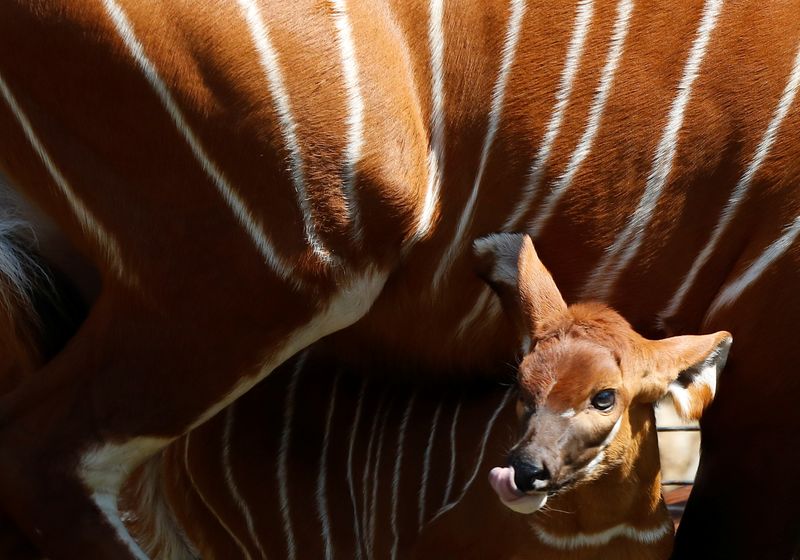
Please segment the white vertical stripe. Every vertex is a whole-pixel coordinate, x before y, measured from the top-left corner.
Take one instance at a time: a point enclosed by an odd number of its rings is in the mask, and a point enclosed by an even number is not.
[[[27,116],[21,108],[2,75],[0,75],[0,92],[17,120],[21,126],[28,141],[44,165],[53,180],[65,198],[82,229],[93,238],[100,250],[101,255],[107,262],[116,276],[121,280],[132,286],[136,286],[139,282],[135,275],[125,269],[121,257],[121,252],[115,239],[97,221],[89,210],[78,196],[51,157],[34,130]]]
[[[222,463],[225,483],[230,494],[235,504],[244,517],[248,532],[261,558],[266,559],[266,555],[259,540],[253,519],[246,501],[240,492],[234,476],[230,456],[230,445],[234,422],[235,408],[236,402],[234,401],[227,409],[225,413],[225,420],[223,429],[222,452]]]
[[[399,428],[397,448],[394,467],[392,486],[391,509],[391,526],[393,541],[391,555],[392,560],[396,560],[398,552],[399,542],[398,517],[399,489],[405,439],[407,428],[416,398],[416,393],[413,393],[409,400]]]
[[[670,110],[666,127],[655,152],[653,166],[648,177],[643,195],[624,230],[620,232],[612,245],[607,251],[598,267],[594,271],[584,291],[585,296],[591,295],[602,300],[608,298],[618,277],[636,254],[643,240],[646,229],[652,217],[661,194],[667,183],[677,148],[678,136],[682,126],[686,107],[690,97],[693,84],[699,73],[711,33],[715,26],[724,0],[706,0],[701,21],[679,84],[677,88],[677,93]]]
[[[462,403],[460,399],[455,406],[450,433],[450,464],[447,482],[443,499],[443,504],[446,504],[449,500],[451,494],[455,476],[456,454],[456,431],[458,419]]]
[[[332,560],[333,556],[333,549],[327,499],[327,465],[329,444],[331,429],[335,408],[339,379],[338,371],[333,382],[327,416],[326,420],[325,429],[320,457],[320,463],[317,482],[316,497],[318,515],[321,524],[325,555],[325,560]]]
[[[359,79],[359,68],[355,52],[355,45],[347,10],[347,0],[329,0],[333,9],[334,19],[338,34],[338,39],[347,93],[348,113],[348,134],[343,175],[343,186],[347,208],[355,238],[360,243],[363,239],[363,234],[356,196],[355,187],[356,167],[361,157],[364,141],[363,135],[364,123],[364,102],[362,97]]]
[[[222,516],[220,516],[207,499],[194,479],[190,466],[189,451],[191,432],[187,432],[184,436],[184,453],[183,457],[184,463],[184,468],[188,479],[194,491],[214,518],[216,519],[219,524],[228,534],[237,546],[242,554],[242,558],[246,560],[251,560],[251,557],[247,549],[237,536],[225,522]]]
[[[487,163],[498,129],[504,101],[506,86],[515,57],[523,16],[525,12],[526,5],[524,0],[510,0],[511,12],[503,48],[499,74],[492,93],[491,104],[486,135],[484,140],[478,169],[470,196],[459,220],[454,237],[447,249],[434,276],[434,290],[439,287],[452,262],[461,250],[463,245],[463,239],[472,222],[478,195]]]
[[[612,87],[616,73],[622,54],[629,27],[629,23],[633,8],[633,0],[620,0],[617,5],[616,17],[605,65],[602,71],[599,85],[591,105],[586,127],[567,165],[565,172],[559,177],[530,226],[529,234],[536,239],[552,215],[560,200],[571,184],[574,177],[585,159],[589,154],[600,125],[605,105]]]
[[[279,493],[279,498],[283,529],[286,542],[287,554],[287,560],[296,560],[296,543],[291,521],[290,502],[288,488],[288,452],[292,434],[292,427],[298,381],[307,359],[308,351],[301,353],[297,359],[287,391],[284,407],[284,413],[280,444],[278,454],[277,478]]]
[[[427,496],[427,489],[429,478],[432,450],[439,418],[441,413],[442,405],[442,401],[440,400],[434,413],[423,461],[423,471],[419,494],[418,511],[418,528],[421,531],[425,522],[426,504]]]
[[[465,497],[475,480],[483,462],[486,448],[490,434],[500,414],[507,404],[512,391],[511,387],[505,391],[502,399],[490,418],[487,425],[481,440],[480,451],[472,473],[463,488],[457,499],[451,503],[446,503],[437,513],[434,517],[434,520],[454,507]]]
[[[521,200],[514,212],[507,220],[503,227],[503,231],[511,231],[515,230],[528,209],[539,188],[543,172],[547,164],[553,144],[558,135],[563,116],[568,105],[575,77],[577,73],[585,41],[593,14],[593,0],[579,0],[576,13],[575,22],[555,100],[556,101],[541,144],[530,169]]]
[[[753,179],[762,163],[767,156],[776,138],[781,124],[795,98],[800,82],[800,49],[798,49],[793,68],[778,105],[749,165],[734,189],[723,211],[710,239],[701,252],[695,259],[689,272],[667,306],[659,315],[663,319],[673,316],[680,308],[686,295],[694,284],[700,271],[717,248],[718,243],[728,228],[740,205],[745,198]]]
[[[492,297],[495,293],[486,285],[484,285],[472,308],[461,321],[456,330],[456,337],[461,338],[471,331],[469,329],[473,322],[481,318],[487,323],[493,323],[497,314],[501,309],[498,298]]]
[[[720,309],[729,305],[739,297],[741,293],[758,280],[765,271],[792,246],[800,232],[800,215],[784,230],[781,237],[768,246],[760,256],[748,266],[744,273],[724,287],[712,304],[707,314],[707,318],[713,317]]]
[[[260,224],[259,225],[239,195],[233,190],[225,176],[207,154],[154,65],[146,55],[142,45],[136,36],[125,13],[115,0],[103,0],[103,4],[125,45],[165,107],[178,130],[184,138],[198,161],[236,217],[245,229],[269,265],[282,279],[293,282],[295,286],[299,286],[299,280],[292,277],[293,270],[277,252]]]
[[[355,441],[359,426],[367,384],[363,378],[357,402],[355,414],[349,440],[349,444],[347,464],[347,478],[351,501],[353,509],[354,519],[353,523],[355,542],[355,548],[357,560],[361,560],[362,556],[362,543],[361,528],[358,517],[358,508],[355,496],[355,490],[353,478],[353,457]]]
[[[372,551],[368,546],[370,530],[369,507],[370,483],[371,464],[373,448],[378,427],[387,395],[387,389],[384,389],[376,408],[371,427],[365,458],[365,465],[362,477],[362,497],[363,501],[362,506],[362,527],[364,531],[363,540],[363,544],[366,550],[366,558],[372,558]],[[374,485],[377,479],[373,476],[372,481]]]
[[[380,427],[378,441],[376,448],[376,456],[373,475],[372,498],[370,508],[369,541],[368,546],[368,554],[370,558],[374,557],[375,552],[374,547],[377,522],[378,490],[379,484],[380,468],[385,431],[393,402],[391,399],[383,414],[382,421],[376,417],[376,423],[380,422]]]
[[[268,29],[265,24],[255,0],[236,0],[245,16],[246,21],[259,56],[259,61],[266,75],[268,86],[278,114],[282,135],[290,156],[292,181],[296,193],[298,204],[303,215],[305,237],[315,254],[324,262],[330,262],[331,256],[318,237],[314,217],[307,190],[303,159],[289,96],[284,83],[277,52],[272,44]]]
[[[99,510],[101,514],[116,534],[117,538],[123,543],[135,560],[149,560],[148,556],[132,538],[120,517],[118,506],[118,498],[116,494],[92,492],[91,499]]]
[[[429,5],[428,32],[428,44],[430,51],[431,91],[431,114],[430,118],[431,136],[431,145],[428,157],[428,179],[424,202],[416,237],[421,238],[428,234],[432,225],[432,219],[438,204],[440,187],[444,171],[445,156],[444,123],[444,40],[443,24],[444,0],[431,0]]]

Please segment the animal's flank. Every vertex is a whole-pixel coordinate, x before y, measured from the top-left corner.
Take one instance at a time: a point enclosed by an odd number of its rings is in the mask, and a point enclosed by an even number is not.
[[[577,73],[586,37],[592,18],[594,4],[592,0],[583,0],[578,3],[575,20],[575,25],[567,52],[558,89],[555,96],[555,102],[549,122],[525,182],[522,199],[516,208],[513,215],[508,219],[503,228],[506,232],[515,230],[538,191],[544,170],[549,158],[552,146],[558,134],[570,97],[576,73]]]

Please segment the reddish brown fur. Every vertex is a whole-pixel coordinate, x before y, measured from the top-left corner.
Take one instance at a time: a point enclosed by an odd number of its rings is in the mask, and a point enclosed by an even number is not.
[[[354,469],[358,510],[361,515],[361,485],[371,424],[383,424],[383,412],[389,412],[379,472],[369,478],[379,483],[374,558],[389,558],[393,540],[391,528],[391,489],[399,425],[412,393],[416,394],[406,434],[400,482],[398,558],[431,559],[454,557],[467,559],[504,558],[540,560],[609,558],[637,560],[666,558],[671,548],[672,532],[649,546],[621,537],[603,546],[585,547],[569,554],[539,542],[531,525],[541,526],[554,535],[567,536],[578,532],[595,533],[624,522],[641,529],[655,529],[670,520],[661,498],[657,448],[654,444],[652,408],[644,405],[631,414],[631,422],[619,433],[625,444],[615,448],[614,465],[590,485],[580,485],[552,499],[551,509],[528,516],[514,513],[502,506],[484,480],[488,469],[504,462],[517,422],[509,402],[490,434],[483,463],[476,465],[485,426],[504,392],[489,384],[472,389],[452,386],[415,387],[371,381],[364,398],[361,422],[354,444]],[[361,376],[335,367],[331,357],[313,350],[300,376],[301,395],[292,424],[293,435],[288,450],[290,505],[298,559],[325,556],[316,506],[317,477],[322,467],[327,471],[327,494],[335,557],[354,558],[354,521],[346,474],[350,432],[360,391]],[[169,447],[158,461],[170,509],[203,557],[236,559],[243,556],[235,537],[253,557],[259,551],[230,495],[221,457],[226,413]],[[285,406],[284,398],[295,364],[288,363],[236,404],[229,450],[233,478],[256,525],[256,536],[267,557],[288,557],[287,544],[283,534],[276,475],[279,446],[279,431],[264,432],[264,425],[281,425]],[[456,399],[463,403],[456,435],[458,455],[455,470],[454,500],[476,467],[479,474],[457,506],[431,521],[443,498],[449,466],[449,433]],[[421,472],[434,409],[441,403],[427,497],[426,523],[420,532],[417,523]],[[146,543],[152,532],[152,504],[138,498],[136,477],[129,486],[128,501],[134,534]],[[326,465],[321,464],[320,450],[330,398],[335,398],[335,429]],[[334,396],[330,370],[338,371],[338,389]],[[187,444],[190,450],[189,463],[183,462]],[[308,394],[316,386],[319,394]]]
[[[84,231],[5,103],[0,104],[0,166],[26,198],[53,220],[63,236],[98,269],[103,288],[88,319],[65,351],[0,403],[0,500],[50,557],[125,557],[74,477],[78,456],[94,445],[143,435],[170,438],[181,435],[236,385],[252,383],[266,357],[286,345],[288,334],[314,316],[346,278],[373,264],[392,274],[368,316],[334,340],[341,359],[405,362],[456,376],[513,361],[519,347],[511,325],[494,311],[467,326],[462,337],[452,334],[485,288],[472,274],[465,247],[438,292],[430,282],[469,196],[479,163],[508,17],[508,2],[475,2],[444,10],[445,158],[438,219],[428,237],[411,246],[427,178],[431,100],[425,21],[428,5],[420,2],[349,2],[365,103],[365,143],[356,186],[366,232],[364,247],[351,243],[335,177],[343,150],[346,111],[329,12],[309,0],[270,3],[270,17],[298,122],[298,135],[308,159],[309,198],[321,212],[320,236],[342,259],[341,266],[324,269],[307,248],[276,113],[241,15],[232,2],[201,6],[129,0],[122,2],[139,37],[193,130],[296,272],[312,287],[301,294],[276,277],[223,201],[121,42],[100,1],[14,0],[0,7],[0,72],[53,159],[99,223],[115,237],[126,272],[120,276],[93,234]],[[800,36],[797,1],[768,5],[752,1],[724,4],[687,104],[671,171],[638,255],[620,276],[606,299],[647,336],[730,329],[738,339],[727,386],[704,423],[706,452],[678,542],[680,555],[747,555],[792,553],[798,531],[798,421],[790,412],[799,398],[796,355],[789,351],[795,318],[799,314],[797,249],[793,246],[730,305],[708,315],[716,296],[748,268],[800,213],[796,188],[800,175],[797,102],[790,110],[740,209],[681,306],[669,317],[658,317],[706,243],[735,184],[746,170],[788,80]],[[638,204],[705,4],[689,0],[668,7],[636,3],[625,48],[593,147],[536,243],[568,300],[573,302]],[[519,202],[521,189],[549,121],[574,23],[575,2],[532,3],[528,6],[497,132],[465,241],[499,229]],[[615,18],[614,2],[598,1],[575,85],[538,194],[525,217],[538,211],[582,135]],[[771,481],[745,507],[729,489],[755,479]],[[87,529],[72,532],[65,519]]]
[[[627,454],[632,444],[631,433],[621,428],[630,425],[642,406],[646,408],[669,392],[677,402],[695,413],[694,419],[698,418],[714,393],[690,392],[695,385],[716,387],[716,379],[725,362],[731,338],[727,331],[701,336],[686,336],[650,341],[637,334],[619,314],[605,305],[594,303],[567,306],[527,235],[513,234],[495,234],[475,242],[480,272],[497,292],[512,315],[525,318],[517,323],[521,329],[521,337],[531,341],[519,368],[520,399],[525,406],[518,408],[522,434],[511,453],[509,462],[515,482],[514,492],[556,492],[598,477],[598,472],[629,461]],[[614,399],[604,408],[595,402],[596,396],[609,393]],[[540,475],[525,474],[536,468]],[[536,306],[530,302],[548,302]]]
[[[406,387],[367,387],[362,379],[360,390],[328,355],[299,358],[219,417],[172,446],[157,462],[173,512],[201,555],[211,557],[252,555],[289,556],[289,539],[281,533],[281,499],[270,475],[277,472],[278,484],[287,484],[292,533],[299,557],[323,556],[322,540],[314,538],[318,523],[309,505],[326,496],[334,555],[352,557],[360,545],[378,557],[390,557],[390,549],[401,557],[432,558],[451,555],[466,558],[666,558],[672,547],[671,523],[662,499],[651,399],[639,393],[646,381],[666,392],[666,372],[677,359],[682,369],[703,358],[690,343],[719,336],[651,342],[637,335],[620,315],[601,303],[577,304],[567,309],[563,302],[546,314],[533,307],[537,315],[519,323],[535,328],[534,349],[520,364],[518,416],[524,416],[519,403],[535,401],[537,407],[559,413],[570,407],[579,412],[596,390],[618,387],[621,429],[603,452],[607,455],[596,471],[582,473],[552,499],[551,509],[532,516],[509,514],[483,482],[470,479],[471,464],[457,461],[458,480],[468,480],[456,506],[418,526],[416,493],[430,434],[456,421],[450,404],[441,423],[429,424],[434,408],[452,397],[452,389],[413,388],[413,398]],[[471,421],[487,422],[498,399],[488,391],[466,400],[456,448],[478,449],[467,454],[469,458],[490,451],[484,461],[474,466],[476,475],[501,462],[513,418],[507,405],[499,426],[493,427],[488,447],[480,448],[484,427],[479,423],[465,432]],[[396,509],[398,548],[393,548],[392,517],[387,509],[391,491],[379,491],[378,527],[374,541],[360,532],[359,506],[361,476],[382,488],[394,488],[394,472],[404,473],[398,481],[402,498]],[[519,295],[559,301],[557,289],[526,238],[521,244],[504,244],[526,254],[519,258]],[[618,536],[599,546],[582,546],[569,554],[537,538],[541,530],[560,539],[598,534],[622,524],[646,532],[670,527],[649,544]],[[136,485],[159,483],[140,472],[129,487],[128,506],[134,512],[132,529],[146,543],[155,535],[151,500]],[[293,399],[286,475],[281,474],[281,452],[277,430],[265,435],[260,426],[284,424],[289,404],[284,399]],[[441,495],[444,482],[435,478],[449,460],[450,447],[439,439],[432,453],[434,468],[426,499]],[[366,474],[373,438],[364,429],[376,425],[382,435],[389,429],[380,469]],[[554,426],[548,415],[535,414],[524,438]],[[323,457],[321,441],[330,409],[335,412],[330,448]],[[572,420],[561,420],[554,438],[576,437]],[[202,497],[201,518],[185,508],[186,496]],[[609,432],[601,428],[581,435],[599,441]],[[253,532],[245,522],[244,510],[257,524]],[[326,485],[320,490],[319,471],[326,473]],[[349,477],[352,456],[356,462],[355,477]],[[513,305],[511,292],[506,290],[507,305]],[[624,364],[626,377],[621,380],[619,366]],[[354,496],[346,489],[355,480]],[[299,379],[299,389],[286,389]],[[404,429],[401,423],[408,413],[409,423]],[[579,459],[584,466],[594,455]],[[399,430],[406,435],[401,448]],[[331,386],[330,370],[337,371]],[[229,484],[236,484],[237,499]],[[358,431],[358,418],[366,424]]]

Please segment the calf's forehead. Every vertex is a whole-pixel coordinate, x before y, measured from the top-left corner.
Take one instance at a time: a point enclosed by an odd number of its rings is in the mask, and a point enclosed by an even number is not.
[[[538,348],[522,362],[520,369],[519,383],[522,390],[539,405],[546,403],[555,410],[571,408],[578,405],[595,392],[607,388],[618,388],[622,382],[622,375],[614,354],[611,349],[590,341],[578,339],[557,340]]]

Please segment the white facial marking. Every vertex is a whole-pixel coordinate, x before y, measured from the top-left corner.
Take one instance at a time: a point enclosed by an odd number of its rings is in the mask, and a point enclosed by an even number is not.
[[[539,480],[535,480],[533,484],[534,490],[540,491],[547,487],[548,483],[547,481]]]
[[[600,465],[605,458],[605,451],[615,438],[618,433],[621,426],[622,416],[620,416],[606,437],[600,445],[600,452],[589,462],[585,468],[585,473],[588,475],[592,474]]]
[[[770,122],[765,131],[749,165],[735,187],[716,225],[711,237],[700,253],[695,259],[689,272],[667,306],[659,315],[662,319],[674,316],[680,308],[687,294],[695,283],[698,275],[706,263],[713,254],[746,196],[753,179],[762,163],[766,158],[775,141],[782,122],[792,104],[800,85],[800,48],[798,48],[791,74]]]
[[[537,524],[533,524],[533,529],[540,541],[551,547],[563,550],[574,550],[583,548],[604,546],[616,538],[624,538],[645,544],[654,544],[672,533],[673,529],[672,521],[669,521],[652,529],[637,529],[628,524],[621,524],[597,533],[577,533],[569,535],[556,535],[547,531]]]
[[[536,217],[531,223],[529,232],[532,237],[537,238],[552,215],[559,202],[568,189],[583,162],[589,154],[598,131],[606,102],[611,90],[618,65],[621,58],[633,8],[633,0],[620,0],[617,6],[617,13],[606,62],[602,72],[599,85],[590,108],[588,120],[583,133],[567,165],[565,172],[559,177],[542,206]]]
[[[511,12],[505,38],[500,69],[492,94],[488,126],[484,140],[478,169],[470,196],[458,222],[454,237],[446,250],[433,279],[434,290],[438,289],[452,262],[462,249],[464,237],[472,221],[479,192],[487,163],[499,126],[504,100],[506,86],[515,57],[521,25],[526,6],[524,0],[510,0],[511,6]]]
[[[69,183],[51,157],[33,128],[27,116],[18,103],[2,75],[0,75],[0,93],[9,107],[22,128],[27,140],[44,165],[52,179],[66,200],[81,227],[94,241],[116,277],[129,286],[136,287],[139,282],[135,274],[124,266],[121,255],[121,251],[115,238],[100,224]]]
[[[514,231],[525,214],[538,191],[543,173],[549,158],[552,146],[558,135],[563,117],[569,102],[575,77],[577,73],[585,41],[590,25],[593,13],[593,0],[579,0],[574,25],[559,85],[556,94],[554,107],[539,149],[532,163],[524,189],[522,198],[514,212],[507,220],[503,227],[503,231]]]
[[[667,183],[677,149],[678,138],[694,82],[698,76],[708,43],[722,7],[723,0],[706,0],[700,24],[679,84],[677,88],[677,93],[670,110],[666,127],[656,150],[652,168],[647,180],[644,193],[624,230],[618,234],[614,242],[594,271],[584,289],[584,297],[592,296],[604,300],[608,299],[617,279],[636,254],[644,238],[645,231],[652,218],[658,201]]]
[[[613,441],[618,433],[620,429],[622,420],[622,416],[620,416],[605,439],[601,445],[601,447],[608,447]]]
[[[177,103],[152,62],[147,56],[141,43],[137,37],[127,16],[116,0],[103,0],[103,4],[125,46],[138,65],[169,114],[176,127],[187,143],[203,169],[244,228],[268,264],[279,277],[297,286],[301,285],[299,279],[294,277],[292,267],[277,253],[272,242],[262,227],[255,219],[240,196],[234,190],[217,165],[211,159],[188,123]]]
[[[565,418],[571,418],[575,416],[576,415],[576,411],[574,409],[570,408],[559,414],[560,417]]]
[[[605,451],[600,451],[587,465],[585,468],[585,474],[589,475],[593,474],[599,465],[601,464],[605,457]]]

